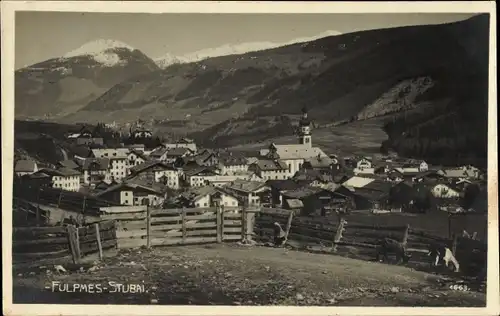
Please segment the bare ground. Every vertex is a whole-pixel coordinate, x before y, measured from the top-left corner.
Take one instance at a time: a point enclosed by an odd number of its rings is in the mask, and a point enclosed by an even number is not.
[[[438,282],[438,276],[401,266],[370,262],[337,256],[302,252],[279,248],[254,247],[230,245],[207,245],[134,250],[120,253],[97,264],[98,269],[94,271],[69,272],[65,274],[47,273],[46,269],[14,272],[14,303],[103,304],[140,304],[249,305],[388,306],[457,306],[478,307],[485,306],[486,298],[484,293],[452,290]],[[144,284],[145,293],[102,293],[98,294],[54,292],[49,288],[52,281],[59,281],[63,284],[96,283],[106,284],[110,281],[126,284]]]

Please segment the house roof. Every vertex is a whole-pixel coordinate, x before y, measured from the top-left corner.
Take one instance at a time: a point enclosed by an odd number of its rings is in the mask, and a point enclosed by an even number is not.
[[[137,149],[144,149],[145,147],[145,145],[143,144],[130,144],[125,146],[126,148]]]
[[[359,182],[353,183],[361,186],[352,186],[354,185],[346,186],[344,182],[344,184],[338,188],[339,192],[349,192],[353,194],[361,196],[370,200],[379,200],[389,195],[390,191],[393,186],[391,183],[377,179],[363,178]],[[346,182],[348,182],[352,179],[350,179]],[[355,178],[360,178],[359,176]]]
[[[457,192],[458,193],[460,193],[464,191],[464,187],[460,186],[460,183],[456,182],[442,182],[440,184],[445,186]]]
[[[36,168],[36,162],[31,160],[20,160],[16,162],[15,168],[15,172],[34,172]]]
[[[159,147],[150,153],[149,157],[154,158],[159,158],[161,157],[168,152],[168,149],[163,147]]]
[[[353,176],[342,184],[342,185],[347,187],[358,188],[363,187],[374,181],[375,181],[375,179],[366,177]]]
[[[443,177],[452,178],[463,178],[472,177],[474,176],[474,172],[472,170],[462,169],[445,169],[447,170],[442,170],[438,171],[438,174],[445,176]]]
[[[322,183],[317,186],[323,189],[331,192],[335,192],[340,185],[341,184],[339,184],[332,182],[328,182],[326,183]]]
[[[145,155],[143,151],[135,149],[131,149],[129,153],[129,154],[133,154],[132,153],[141,158],[144,160],[147,160],[147,156]]]
[[[74,160],[68,159],[69,160],[65,160],[58,162],[58,166],[59,164],[62,168],[63,167],[70,169],[78,169],[80,167]]]
[[[105,170],[109,169],[110,165],[110,160],[107,158],[86,158],[82,167],[85,171],[91,168],[95,170]]]
[[[377,179],[374,180],[361,188],[371,190],[376,190],[381,191],[388,192],[391,190],[390,189],[395,185],[389,182]]]
[[[303,186],[294,190],[283,192],[283,196],[293,198],[299,199],[314,195],[320,192],[325,191],[324,189],[317,187],[307,186]]]
[[[194,202],[208,195],[211,195],[217,192],[219,192],[230,196],[236,199],[238,198],[233,194],[233,193],[218,187],[207,185],[208,186],[190,188],[189,190],[179,194],[179,197],[181,197],[187,200]]]
[[[41,173],[46,174],[50,176],[77,176],[81,174],[78,171],[66,168],[53,169],[45,168],[40,170],[36,173]]]
[[[163,195],[163,193],[158,188],[154,188],[146,184],[129,181],[128,181],[126,182],[125,182],[110,186],[110,187],[103,191],[97,193],[96,196],[101,196],[114,191],[121,191],[127,189],[134,191],[135,190],[140,189],[148,191],[153,194],[159,195]]]
[[[261,157],[266,155],[271,151],[269,150],[275,149],[277,154],[278,154],[280,159],[284,160],[303,159],[307,159],[317,157],[319,156],[324,157],[329,157],[318,147],[311,147],[308,145],[297,144],[281,145],[271,144],[270,149],[267,149],[261,150]]]
[[[226,188],[238,191],[246,192],[250,193],[262,188],[263,187],[267,185],[264,182],[240,180],[239,179],[232,182],[225,186]]]
[[[110,158],[123,159],[127,158],[129,152],[129,148],[95,148],[91,150],[94,157],[99,158]]]
[[[333,159],[327,156],[319,156],[307,159],[306,159],[304,163],[308,163],[312,168],[319,168],[317,169],[324,168],[329,168],[333,163]]]
[[[208,175],[215,175],[215,172],[213,172],[212,168],[208,167],[201,166],[192,169],[186,170],[184,172],[185,175],[189,177],[192,176],[198,175],[202,173],[204,173]]]
[[[175,170],[174,166],[160,161],[145,161],[145,162],[131,168],[130,167],[130,171],[133,175],[134,174],[140,173],[148,169],[153,169],[154,171],[163,170]]]
[[[330,175],[322,174],[319,170],[313,169],[300,169],[292,178],[301,181],[314,181],[329,182],[333,181],[333,177]]]
[[[363,188],[358,188],[354,190],[354,194],[361,196],[369,200],[373,200],[375,201],[380,200],[388,196],[390,192],[386,191],[382,191],[369,189]]]
[[[288,179],[284,180],[267,180],[266,185],[270,186],[270,187],[279,191],[283,191],[292,190],[299,188],[306,185],[306,183],[292,180],[291,179]]]
[[[243,156],[237,156],[229,155],[231,156],[221,157],[219,161],[219,162],[225,166],[233,166],[246,165],[248,164],[248,160]]]
[[[184,147],[175,147],[177,148],[168,149],[167,154],[167,156],[171,157],[175,157],[182,156],[186,154],[191,152],[192,151],[188,148]]]
[[[302,208],[304,206],[301,200],[297,199],[286,199],[286,204],[291,208]]]
[[[259,159],[255,164],[260,170],[265,171],[284,170],[288,169],[287,165],[281,160],[261,159]]]

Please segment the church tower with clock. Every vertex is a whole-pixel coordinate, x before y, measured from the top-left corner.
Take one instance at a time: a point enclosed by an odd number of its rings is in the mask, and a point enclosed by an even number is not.
[[[299,123],[299,144],[309,146],[307,147],[312,147],[311,125],[311,121],[308,117],[308,113],[306,108],[302,108],[302,117]]]

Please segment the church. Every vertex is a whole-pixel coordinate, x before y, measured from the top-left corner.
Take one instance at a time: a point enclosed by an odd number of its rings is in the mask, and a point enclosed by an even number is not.
[[[289,178],[293,177],[298,170],[300,170],[304,162],[316,159],[321,159],[328,156],[318,147],[312,147],[311,122],[305,107],[302,111],[302,117],[299,123],[298,144],[293,144],[279,145],[272,143],[268,149],[264,149],[260,151],[260,156],[264,159],[280,160],[287,166],[286,177]]]

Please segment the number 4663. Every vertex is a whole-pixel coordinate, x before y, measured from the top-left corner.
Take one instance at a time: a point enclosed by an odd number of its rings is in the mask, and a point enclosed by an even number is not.
[[[465,291],[471,290],[470,289],[467,285],[463,285],[453,284],[448,287],[452,290]]]

